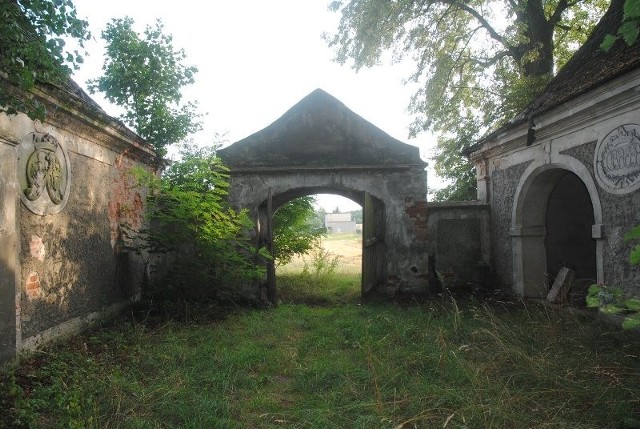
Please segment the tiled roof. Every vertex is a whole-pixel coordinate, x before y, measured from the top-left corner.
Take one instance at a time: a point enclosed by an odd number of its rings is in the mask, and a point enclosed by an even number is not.
[[[609,9],[594,29],[588,40],[584,44],[549,83],[543,92],[535,98],[524,111],[502,127],[481,139],[478,143],[463,151],[467,155],[481,148],[484,143],[498,135],[527,121],[534,116],[550,110],[562,104],[626,73],[638,68],[640,64],[640,42],[630,46],[619,39],[607,53],[600,46],[606,34],[616,34],[618,28],[622,22],[624,0],[612,0]]]

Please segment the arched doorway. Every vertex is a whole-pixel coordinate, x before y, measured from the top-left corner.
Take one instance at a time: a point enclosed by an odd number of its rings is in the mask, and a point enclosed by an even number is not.
[[[329,193],[342,196],[352,200],[361,206],[363,210],[361,295],[364,299],[386,281],[385,238],[385,206],[383,201],[367,192],[338,187],[300,187],[275,195],[270,190],[265,201],[258,206],[258,247],[266,247],[273,255],[273,228],[272,221],[274,213],[283,205],[298,197],[323,193]],[[273,260],[265,261],[267,268],[267,277],[265,287],[266,298],[273,303],[277,302],[277,290],[275,264]]]
[[[535,297],[545,297],[550,283],[560,268],[567,267],[576,272],[576,279],[590,279],[595,282],[602,280],[602,245],[599,230],[602,220],[601,206],[595,185],[591,177],[582,164],[567,156],[564,163],[536,165],[531,165],[523,175],[516,191],[511,229],[514,267],[514,291],[522,296]]]
[[[566,171],[564,175],[559,178],[549,197],[545,218],[546,234],[547,274],[554,278],[561,268],[566,267],[574,271],[577,279],[589,279],[593,282],[596,282],[597,273],[595,256],[596,244],[592,236],[592,227],[594,223],[593,208],[588,192],[583,182],[573,173]]]

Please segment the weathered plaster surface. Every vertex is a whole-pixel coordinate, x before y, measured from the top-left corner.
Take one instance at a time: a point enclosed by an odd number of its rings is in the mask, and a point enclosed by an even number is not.
[[[140,282],[146,268],[140,257],[127,252],[123,246],[126,242],[123,225],[136,229],[143,225],[143,198],[130,173],[131,167],[138,166],[151,170],[155,167],[153,151],[128,130],[123,128],[98,111],[95,117],[86,116],[87,112],[51,106],[46,123],[34,122],[25,115],[0,116],[0,181],[11,186],[0,186],[0,230],[2,235],[0,289],[0,306],[11,303],[12,311],[0,311],[0,360],[9,357],[17,351],[34,347],[59,335],[81,329],[85,324],[119,308],[139,296]],[[26,174],[24,163],[15,162],[19,156],[28,157],[37,149],[17,151],[17,146],[32,133],[52,136],[64,150],[68,161],[70,185],[64,196],[66,202],[51,213],[29,210],[19,199],[26,185],[20,186],[19,174]],[[13,330],[9,353],[4,353],[2,344],[6,332]],[[5,319],[7,314],[12,314],[13,325]]]
[[[634,296],[640,296],[640,269],[629,264],[629,253],[633,244],[624,241],[624,235],[635,225],[640,224],[640,190],[625,194],[611,194],[598,185],[598,192],[602,207],[604,228],[603,253],[604,279],[606,283],[622,287]],[[597,142],[593,141],[589,143],[566,150],[562,153],[575,157],[583,163],[594,178],[594,155]]]
[[[16,339],[16,278],[20,269],[18,255],[18,223],[16,218],[17,206],[19,200],[17,182],[15,175],[15,164],[14,147],[0,140],[0,362],[11,358],[15,355]]]
[[[513,261],[511,231],[511,219],[516,189],[519,179],[530,163],[526,162],[512,166],[504,170],[495,170],[492,174],[492,198],[491,208],[492,250],[494,278],[497,287],[506,290],[511,290],[513,283]]]
[[[495,287],[490,282],[491,253],[490,248],[490,206],[482,203],[468,202],[451,203],[431,203],[427,204],[429,254],[435,255],[436,269],[443,278],[447,286],[459,286],[471,284],[489,288]]]

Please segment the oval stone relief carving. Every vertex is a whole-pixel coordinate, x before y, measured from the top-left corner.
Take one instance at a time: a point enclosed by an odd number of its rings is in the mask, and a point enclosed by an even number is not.
[[[594,164],[597,182],[607,191],[614,194],[624,194],[632,192],[640,188],[640,124],[626,124],[616,128],[600,141],[596,147]]]
[[[54,214],[60,212],[66,204],[69,196],[70,182],[70,165],[68,155],[56,138],[49,133],[29,133],[17,147],[17,158],[18,178],[21,188],[21,200],[28,209],[38,215]]]

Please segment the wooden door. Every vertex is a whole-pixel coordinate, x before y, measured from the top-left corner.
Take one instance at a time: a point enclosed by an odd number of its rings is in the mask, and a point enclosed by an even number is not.
[[[272,256],[274,255],[273,232],[273,207],[272,196],[273,198],[272,188],[269,188],[268,193],[266,213],[266,228],[265,235],[267,238],[267,249]],[[267,298],[271,304],[276,305],[277,303],[276,286],[275,263],[275,259],[271,259],[267,260]]]
[[[363,235],[362,240],[363,244],[362,253],[362,281],[361,292],[363,297],[375,290],[378,281],[377,277],[376,260],[377,249],[376,216],[374,204],[371,195],[365,192],[364,196],[363,215]]]

